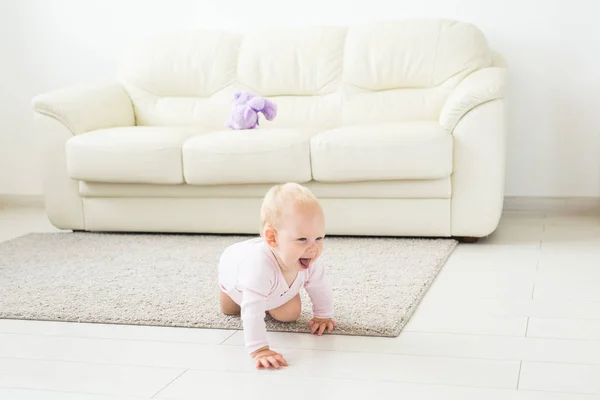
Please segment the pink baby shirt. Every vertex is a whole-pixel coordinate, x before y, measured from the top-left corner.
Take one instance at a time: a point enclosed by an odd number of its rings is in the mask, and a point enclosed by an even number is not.
[[[333,293],[322,262],[320,258],[314,261],[307,270],[299,271],[295,281],[288,287],[277,261],[266,242],[261,236],[231,245],[221,255],[218,268],[219,282],[221,290],[228,294],[241,308],[241,316],[246,347],[249,354],[264,346],[268,345],[265,320],[266,311],[274,309],[284,304],[290,300],[304,287],[312,303],[314,317],[323,318],[333,318]]]

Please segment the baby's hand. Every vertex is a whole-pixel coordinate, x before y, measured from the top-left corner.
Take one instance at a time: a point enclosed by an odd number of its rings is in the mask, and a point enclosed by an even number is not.
[[[328,333],[331,333],[334,327],[337,326],[336,322],[330,318],[324,319],[314,317],[313,319],[309,321],[309,325],[311,329],[311,335],[318,331],[318,336],[322,335],[327,328]]]
[[[272,366],[277,369],[279,369],[281,365],[288,366],[287,362],[280,353],[275,352],[267,348],[268,349],[258,351],[252,355],[256,361],[256,368],[260,368],[263,367],[267,369]]]

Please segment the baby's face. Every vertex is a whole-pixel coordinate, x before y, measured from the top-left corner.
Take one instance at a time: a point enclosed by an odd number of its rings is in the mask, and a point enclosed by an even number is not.
[[[298,271],[306,270],[321,255],[323,248],[323,241],[325,234],[325,219],[322,210],[316,205],[302,205],[286,211],[277,236],[277,244],[278,256],[285,265],[286,269]]]

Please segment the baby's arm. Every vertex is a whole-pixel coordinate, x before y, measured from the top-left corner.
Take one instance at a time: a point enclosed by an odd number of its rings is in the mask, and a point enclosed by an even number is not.
[[[318,259],[309,270],[309,275],[304,286],[312,302],[313,312],[314,317],[321,319],[329,319],[333,318],[333,292],[322,261]]]
[[[241,314],[245,342],[246,348],[251,357],[255,359],[257,367],[271,368],[271,366],[278,368],[281,366],[287,366],[287,362],[282,355],[271,350],[268,343],[265,319],[267,298],[271,292],[273,283],[273,278],[268,268],[262,268],[259,259],[259,264],[252,265],[250,259],[247,264],[243,266],[240,275],[240,285],[242,289]]]
[[[266,296],[246,289],[243,294],[241,309],[241,313],[245,342],[248,353],[256,360],[256,367],[270,368],[272,366],[276,368],[280,368],[280,366],[288,366],[287,362],[282,355],[270,349],[267,339],[267,335],[264,318],[265,316],[265,304]]]
[[[243,290],[241,306],[241,317],[243,325],[243,330],[246,348],[249,355],[262,348],[268,348],[267,335],[265,321],[265,311],[266,295],[249,288]]]

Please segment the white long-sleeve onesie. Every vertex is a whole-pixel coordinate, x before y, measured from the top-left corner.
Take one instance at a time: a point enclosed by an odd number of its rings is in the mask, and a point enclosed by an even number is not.
[[[308,294],[312,303],[313,315],[319,318],[333,318],[333,299],[332,290],[321,259],[315,260],[306,271],[299,271],[294,282],[288,286],[275,257],[262,237],[258,237],[231,245],[222,254],[219,263],[218,271],[220,288],[232,298],[241,308],[241,313],[245,342],[249,354],[260,348],[268,345],[266,328],[264,319],[267,311],[277,308],[290,300],[304,287]]]

